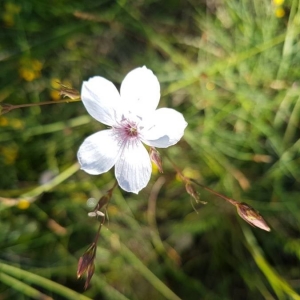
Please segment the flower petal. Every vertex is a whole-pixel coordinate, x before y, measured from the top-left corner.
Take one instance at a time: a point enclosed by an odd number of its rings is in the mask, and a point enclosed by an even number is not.
[[[184,133],[184,129],[186,128],[187,124],[182,114],[173,109],[165,108],[157,109],[152,116],[148,118],[148,122],[145,123],[145,128],[144,128],[142,136],[142,141],[146,144],[150,146],[161,148],[166,148],[177,143],[180,140]]]
[[[116,122],[118,108],[120,105],[120,95],[113,83],[104,78],[99,76],[95,76],[86,81],[83,82],[81,93],[81,97],[82,101],[88,112],[91,116],[100,122],[111,126],[115,124]]]
[[[126,146],[125,146],[121,155],[115,166],[115,175],[119,185],[122,189],[128,192],[138,193],[142,189],[147,185],[150,179],[152,168],[148,152],[147,151],[140,141],[136,142],[128,142]]]
[[[80,147],[77,154],[78,160],[80,164],[82,169],[86,172],[93,175],[101,174],[111,169],[116,162],[119,156],[121,147],[119,141],[115,138],[115,134],[112,129],[100,131],[86,138]]]
[[[160,87],[159,82],[157,78],[152,71],[148,69],[144,65],[144,67],[137,68],[128,73],[122,82],[120,92],[123,104],[129,111],[134,112],[141,117],[145,112],[153,112],[156,108],[159,102],[160,96]]]

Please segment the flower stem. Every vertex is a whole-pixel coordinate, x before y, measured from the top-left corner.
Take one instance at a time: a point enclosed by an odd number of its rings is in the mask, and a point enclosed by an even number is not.
[[[201,184],[195,180],[194,179],[185,177],[185,178],[191,182],[192,182],[206,190],[215,195],[218,196],[218,197],[223,199],[231,204],[235,205],[236,206],[238,202],[239,201],[237,201],[222,194],[221,194],[206,186]]]
[[[237,205],[239,202],[235,200],[217,192],[210,188],[202,184],[191,178],[189,178],[183,175],[183,174],[181,171],[169,157],[167,154],[166,156],[171,163],[174,168],[178,174],[185,183],[191,183],[191,182],[197,185],[213,194],[226,201],[235,206],[237,206]]]
[[[96,245],[100,236],[100,232],[102,227],[103,224],[104,226],[105,220],[105,214],[102,218],[102,219],[99,225],[98,230],[95,237],[93,244],[94,244]]]
[[[256,227],[269,232],[271,229],[263,218],[258,211],[257,211],[249,205],[245,203],[237,201],[224,195],[219,193],[208,187],[202,184],[191,178],[184,176],[177,166],[173,163],[171,159],[166,155],[169,160],[178,174],[185,183],[187,192],[197,201],[199,201],[197,194],[194,189],[190,184],[193,183],[208,191],[213,194],[222,199],[235,206],[237,210],[238,214],[241,218],[252,226]]]
[[[56,101],[49,101],[34,103],[20,104],[16,105],[8,104],[0,104],[0,115],[6,113],[7,113],[13,110],[20,108],[32,107],[37,106],[48,105],[53,104],[68,103],[81,101],[81,100],[80,96],[79,98],[70,99],[70,98],[58,100]]]
[[[65,103],[76,102],[81,101],[81,98],[72,99],[68,98],[69,99],[63,99],[55,101],[48,101],[36,103],[22,104],[16,105],[15,104],[13,109],[26,107],[37,106],[53,104]]]

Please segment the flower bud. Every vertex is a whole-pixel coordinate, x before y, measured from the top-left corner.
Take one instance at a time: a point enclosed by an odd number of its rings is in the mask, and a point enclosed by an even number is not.
[[[160,154],[156,149],[157,148],[151,147],[150,149],[150,153],[149,153],[151,161],[156,165],[160,173],[163,173],[162,162]]]
[[[238,214],[239,214],[242,219],[243,219],[252,226],[255,227],[257,227],[268,232],[272,230],[270,228],[262,217],[259,213],[259,212],[254,209],[247,204],[245,203],[240,203],[238,202],[234,205],[236,205]]]
[[[96,245],[94,242],[79,259],[78,263],[77,272],[77,278],[79,279],[82,275],[86,273],[88,274],[89,271],[94,264],[94,261],[96,253]]]
[[[61,96],[65,97],[69,97],[71,99],[78,99],[80,98],[80,94],[77,90],[66,86],[59,82],[58,82],[60,85],[60,89],[59,91]]]
[[[96,265],[92,264],[88,267],[87,271],[87,275],[84,287],[85,291],[87,289],[90,283],[90,282],[95,270],[95,266]]]

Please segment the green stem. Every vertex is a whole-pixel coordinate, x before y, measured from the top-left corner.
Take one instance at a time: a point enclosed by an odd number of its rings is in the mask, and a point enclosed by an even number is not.
[[[121,255],[129,261],[132,265],[150,284],[167,299],[170,300],[181,300],[181,298],[176,295],[169,287],[154,274],[150,271],[140,259],[128,248],[122,243],[120,243],[120,246],[119,251]],[[111,236],[111,232],[107,229],[107,230],[103,231],[103,235],[106,240],[109,241]]]
[[[6,274],[1,272],[0,275],[0,281],[8,286],[13,288],[14,289],[31,298],[41,300],[39,299],[48,300],[53,300],[53,298],[46,295],[37,290],[38,289],[33,288],[27,284]]]
[[[61,173],[49,182],[34,189],[28,192],[21,195],[20,198],[30,198],[39,196],[39,195],[52,189],[71,176],[76,172],[79,170],[79,164],[76,162],[67,169]]]
[[[252,233],[248,228],[243,226],[242,227],[245,238],[247,242],[247,247],[251,254],[258,267],[266,277],[273,289],[279,299],[286,299],[284,292],[288,297],[288,299],[300,300],[300,296],[298,294],[290,285],[285,279],[280,276],[277,272],[269,263],[265,258],[262,250],[259,246],[255,237]]]
[[[82,300],[91,300],[91,299],[72,290],[64,286],[45,278],[33,273],[26,271],[14,266],[8,265],[4,263],[0,263],[0,280],[8,284],[12,287],[18,289],[13,283],[13,281],[17,282],[20,289],[22,283],[15,278],[29,282],[42,287],[52,292],[71,300],[75,299]],[[27,289],[30,293],[34,291],[29,291],[28,286]],[[27,286],[23,282],[24,287]],[[35,299],[43,299],[42,297]],[[3,273],[7,273],[10,275],[6,275],[8,274]],[[9,276],[12,275],[13,277]]]

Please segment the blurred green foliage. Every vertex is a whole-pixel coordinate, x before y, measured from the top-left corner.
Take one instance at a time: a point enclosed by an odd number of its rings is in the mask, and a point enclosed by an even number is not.
[[[2,0],[0,4],[0,102],[14,104],[35,103],[58,99],[56,80],[80,90],[82,81],[99,74],[119,85],[125,75],[135,67],[145,65],[157,75],[161,83],[162,96],[160,106],[172,107],[183,113],[189,124],[182,142],[160,154],[167,153],[183,172],[226,196],[248,203],[260,211],[272,229],[271,234],[251,227],[237,216],[234,207],[206,191],[198,189],[201,199],[209,204],[194,204],[169,161],[164,159],[164,174],[154,173],[148,186],[136,196],[116,189],[108,210],[109,220],[102,230],[97,253],[95,274],[88,290],[84,291],[84,281],[76,279],[77,261],[92,241],[99,223],[87,217],[87,199],[100,197],[114,184],[113,171],[100,176],[91,176],[79,170],[76,161],[77,149],[85,137],[102,128],[101,124],[91,119],[80,102],[19,109],[0,116],[0,195],[1,199],[0,274],[0,299],[289,299],[300,299],[300,242],[299,235],[300,161],[299,150],[300,6],[299,1],[241,0],[138,1],[14,0]],[[46,189],[41,188],[41,181],[54,177],[54,184]],[[35,196],[30,204],[25,196]]]

